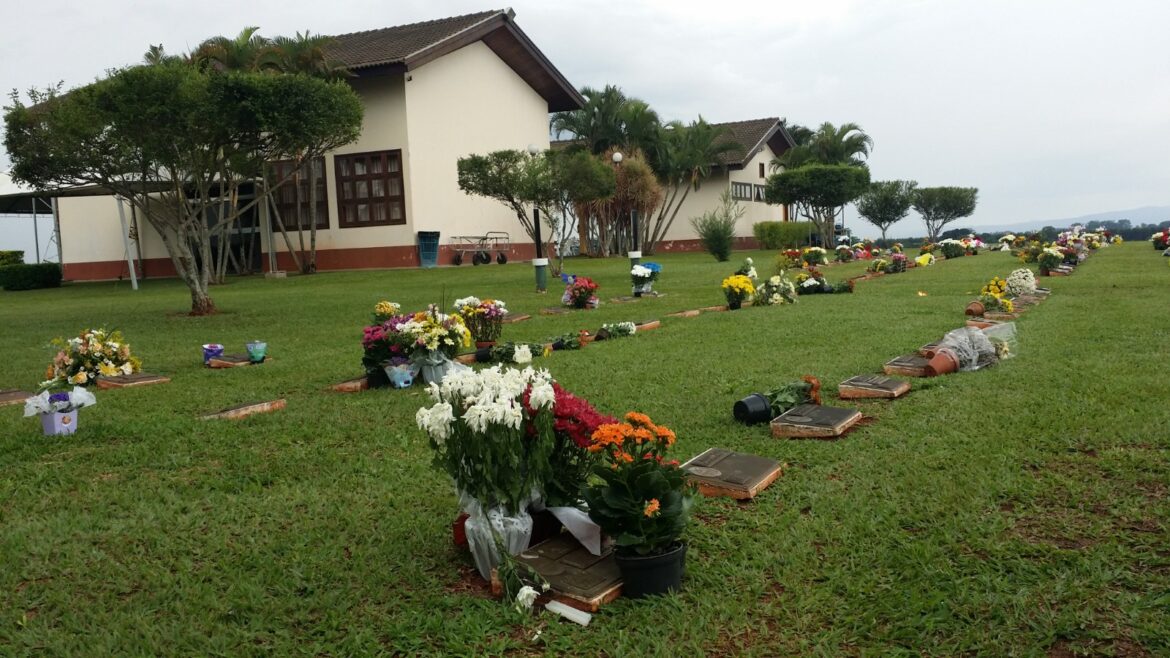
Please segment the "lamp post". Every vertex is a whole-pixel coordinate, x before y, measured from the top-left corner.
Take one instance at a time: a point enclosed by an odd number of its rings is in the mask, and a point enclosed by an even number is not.
[[[541,294],[546,292],[548,275],[547,271],[549,259],[544,256],[543,249],[539,208],[534,204],[533,213],[535,248],[535,257],[532,261],[535,273],[536,291]],[[539,152],[539,148],[534,144],[529,143],[527,150],[530,157],[535,157]]]
[[[631,251],[627,252],[630,259],[631,267],[640,263],[641,253],[638,249],[639,230],[637,213],[635,209],[631,206],[630,214],[632,234],[632,244]],[[615,151],[612,156],[615,167],[619,169],[624,158],[623,153]]]

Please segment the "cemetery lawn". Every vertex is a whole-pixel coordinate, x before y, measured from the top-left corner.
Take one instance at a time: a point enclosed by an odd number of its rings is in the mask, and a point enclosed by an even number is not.
[[[7,655],[827,655],[1170,655],[1170,405],[1166,259],[1140,242],[1100,250],[1071,277],[1042,279],[1055,293],[1019,320],[1020,355],[986,371],[918,381],[904,400],[856,404],[875,421],[836,442],[772,440],[766,428],[734,424],[730,407],[740,396],[811,373],[833,394],[837,381],[869,372],[962,324],[964,306],[992,275],[1006,276],[1018,263],[1007,254],[984,253],[859,283],[855,294],[802,297],[798,304],[670,319],[668,312],[723,303],[718,282],[739,265],[696,254],[662,255],[664,297],[619,305],[608,300],[629,291],[627,260],[573,260],[566,270],[597,278],[605,304],[599,310],[540,317],[560,296],[532,294],[532,268],[524,264],[418,270],[329,273],[277,281],[243,277],[213,290],[219,316],[187,318],[187,291],[178,281],[149,280],[135,293],[127,282],[74,285],[55,290],[0,294],[0,388],[34,388],[51,357],[48,340],[95,326],[121,329],[148,372],[172,376],[171,384],[97,393],[98,405],[83,411],[76,436],[48,439],[19,406],[0,408],[0,654]],[[413,419],[425,396],[420,388],[336,394],[329,385],[360,375],[360,330],[377,300],[390,298],[409,309],[470,294],[495,297],[534,319],[505,327],[505,340],[536,340],[606,322],[662,319],[661,329],[537,360],[568,388],[610,414],[636,409],[677,431],[680,460],[716,446],[767,455],[790,465],[784,475],[752,503],[702,500],[690,529],[685,592],[667,599],[610,603],[585,629],[546,614],[526,620],[486,595],[450,538],[457,501]],[[254,338],[268,340],[271,363],[215,372],[201,368],[200,344],[221,341],[234,353]],[[273,397],[287,399],[286,410],[238,421],[202,421],[200,414]],[[824,268],[831,282],[862,272],[862,263]],[[761,276],[771,271],[771,255],[753,252]]]

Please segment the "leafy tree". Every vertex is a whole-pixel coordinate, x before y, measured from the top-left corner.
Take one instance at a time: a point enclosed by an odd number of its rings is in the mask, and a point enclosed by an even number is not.
[[[906,217],[913,203],[913,192],[916,188],[916,182],[897,180],[893,181],[873,181],[863,194],[857,199],[855,204],[860,216],[880,229],[883,242],[889,227]]]
[[[816,227],[821,238],[821,244],[830,248],[834,243],[834,235],[837,217],[844,205],[854,200],[864,192],[870,181],[868,168],[839,164],[808,164],[771,175],[765,185],[765,197],[768,203],[782,203],[795,205],[799,211],[810,219]]]
[[[217,263],[211,246],[213,237],[225,241],[228,228],[243,214],[268,197],[263,191],[251,200],[240,201],[240,186],[258,181],[267,163],[292,156],[315,157],[355,140],[361,132],[362,103],[349,86],[298,75],[269,75],[239,71],[209,74],[182,62],[164,61],[154,66],[138,66],[112,72],[105,78],[62,95],[57,88],[32,92],[27,107],[15,93],[5,115],[5,146],[13,158],[13,178],[43,190],[93,184],[128,200],[160,235],[178,274],[190,290],[192,315],[216,312],[208,287],[216,278]]]
[[[941,229],[947,224],[958,219],[972,215],[975,210],[977,202],[977,188],[947,187],[917,188],[913,194],[913,207],[923,217],[928,233],[928,240],[933,242],[938,240]]]
[[[846,123],[837,128],[831,123],[825,122],[814,132],[810,133],[807,128],[795,126],[797,134],[801,135],[797,145],[774,159],[771,164],[774,171],[783,168],[791,169],[809,164],[815,164],[865,166],[865,161],[873,147],[873,140],[856,123]]]

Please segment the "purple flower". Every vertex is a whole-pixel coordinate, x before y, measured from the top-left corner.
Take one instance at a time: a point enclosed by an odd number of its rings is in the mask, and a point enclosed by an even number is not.
[[[50,395],[49,400],[51,402],[68,402],[70,398],[68,392],[58,392]]]

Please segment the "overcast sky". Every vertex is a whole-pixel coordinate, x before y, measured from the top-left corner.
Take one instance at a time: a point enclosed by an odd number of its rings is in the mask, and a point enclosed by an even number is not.
[[[700,114],[714,122],[777,116],[802,124],[856,122],[876,141],[870,162],[874,179],[911,178],[923,186],[954,185],[979,187],[980,204],[971,226],[1065,217],[1151,205],[1170,205],[1170,39],[1170,3],[1163,0],[879,0],[723,1],[662,0],[519,2],[512,4],[519,26],[575,86],[614,84],[650,103],[664,118],[689,120]],[[0,89],[22,89],[63,80],[68,87],[86,83],[110,68],[137,62],[150,44],[162,43],[169,52],[185,52],[210,35],[234,35],[245,25],[258,25],[266,36],[304,31],[339,34],[479,11],[493,6],[472,0],[334,0],[310,3],[267,0],[182,2],[110,0],[78,2],[6,0],[0,13],[7,28],[0,40]]]

